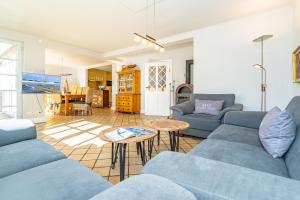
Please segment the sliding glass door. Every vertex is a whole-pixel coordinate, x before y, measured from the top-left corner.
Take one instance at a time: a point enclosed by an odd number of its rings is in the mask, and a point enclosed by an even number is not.
[[[21,100],[20,81],[19,81],[21,73],[21,67],[20,44],[3,40],[0,39],[0,119],[11,118],[16,118],[18,115],[18,109],[20,109]]]

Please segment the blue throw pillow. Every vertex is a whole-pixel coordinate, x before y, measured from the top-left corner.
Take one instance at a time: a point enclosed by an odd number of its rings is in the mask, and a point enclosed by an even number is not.
[[[286,110],[282,111],[277,107],[275,107],[269,111],[263,119],[259,129],[259,137],[262,144],[266,151],[274,158],[282,157],[286,153],[293,142],[295,138],[296,132],[296,126],[293,118]]]

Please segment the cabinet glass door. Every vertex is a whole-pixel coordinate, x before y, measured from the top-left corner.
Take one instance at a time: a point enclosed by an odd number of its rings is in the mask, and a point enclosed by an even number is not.
[[[125,75],[124,74],[120,74],[119,77],[119,92],[125,92]]]
[[[127,75],[126,73],[126,91],[128,92],[132,92],[133,88],[133,74],[132,73],[128,73]]]

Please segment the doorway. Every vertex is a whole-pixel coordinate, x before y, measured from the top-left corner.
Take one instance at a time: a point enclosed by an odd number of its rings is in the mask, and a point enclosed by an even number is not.
[[[169,107],[171,106],[172,98],[171,100],[172,95],[170,90],[172,78],[172,68],[171,60],[163,61],[157,62],[147,63],[145,67],[145,115],[164,116],[170,116],[170,111]]]

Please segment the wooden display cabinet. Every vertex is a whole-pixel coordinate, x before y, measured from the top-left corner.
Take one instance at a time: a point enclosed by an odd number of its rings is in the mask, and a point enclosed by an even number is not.
[[[139,70],[124,68],[122,71],[118,72],[118,93],[116,96],[116,111],[120,112],[133,113],[140,113],[140,72]]]

